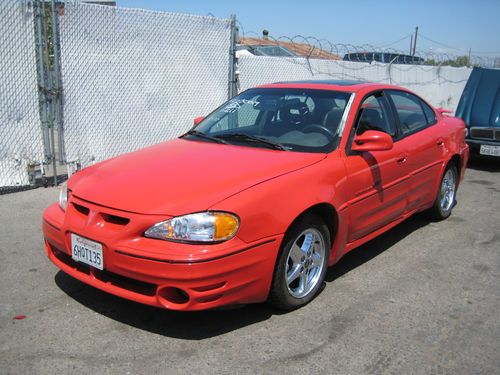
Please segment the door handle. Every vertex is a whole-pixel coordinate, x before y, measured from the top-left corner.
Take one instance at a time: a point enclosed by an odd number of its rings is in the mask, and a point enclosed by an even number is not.
[[[440,138],[441,139],[438,139],[436,143],[438,147],[439,146],[443,146],[444,144],[444,140]]]
[[[406,154],[402,154],[398,156],[396,160],[398,164],[402,164],[406,162],[408,157],[408,155]]]

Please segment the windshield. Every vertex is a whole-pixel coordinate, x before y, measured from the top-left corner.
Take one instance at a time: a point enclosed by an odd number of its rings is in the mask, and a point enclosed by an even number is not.
[[[338,130],[345,109],[351,93],[323,90],[283,88],[261,88],[248,90],[227,102],[207,117],[187,135],[191,137],[206,141],[221,141],[227,143],[255,147],[263,147],[286,151],[313,152],[329,152],[337,147],[340,136]]]

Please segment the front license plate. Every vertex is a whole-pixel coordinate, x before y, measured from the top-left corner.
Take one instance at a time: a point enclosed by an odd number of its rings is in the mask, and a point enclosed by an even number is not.
[[[482,145],[480,147],[480,154],[485,155],[496,156],[500,156],[500,146]]]
[[[100,243],[84,238],[72,233],[71,238],[72,258],[77,261],[81,262],[96,268],[103,271],[103,255],[102,246]]]

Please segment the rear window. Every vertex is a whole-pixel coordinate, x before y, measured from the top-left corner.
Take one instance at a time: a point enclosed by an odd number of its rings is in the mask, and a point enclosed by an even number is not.
[[[389,91],[390,96],[395,106],[398,118],[399,118],[400,130],[403,135],[411,134],[427,127],[430,123],[427,118],[422,101],[416,96],[406,92],[398,91]],[[433,117],[435,123],[435,114]],[[433,111],[429,108],[428,108],[431,112]],[[431,116],[430,112],[428,116]]]

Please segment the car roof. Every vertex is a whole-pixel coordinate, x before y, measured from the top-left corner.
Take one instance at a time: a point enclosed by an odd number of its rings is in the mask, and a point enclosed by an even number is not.
[[[353,80],[301,80],[297,81],[285,81],[257,86],[260,88],[290,88],[313,89],[323,89],[350,92],[369,91],[379,89],[401,89],[401,88],[393,85],[383,84],[365,81]]]
[[[354,80],[300,80],[296,81],[289,81],[279,82],[277,83],[302,84],[323,84],[330,85],[351,86],[361,84],[369,83],[368,81]]]

